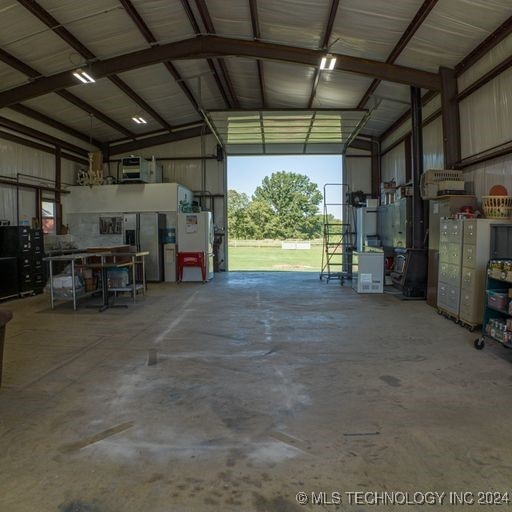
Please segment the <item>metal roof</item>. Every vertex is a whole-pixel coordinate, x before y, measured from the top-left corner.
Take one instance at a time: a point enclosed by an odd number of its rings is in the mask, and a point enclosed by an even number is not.
[[[512,3],[508,0],[401,0],[397,3],[385,0],[97,0],[0,0],[0,106],[2,111],[18,103],[26,107],[27,123],[34,112],[104,142],[134,138],[154,132],[172,132],[202,121],[201,111],[229,111],[249,110],[256,113],[292,109],[311,111],[352,109],[360,117],[379,100],[362,131],[366,135],[379,136],[408,109],[409,87],[401,66],[422,85],[429,76],[437,75],[439,66],[454,67],[512,15]],[[78,67],[102,71],[93,85],[59,81],[59,74],[69,74]],[[318,56],[328,51],[337,54],[339,63],[334,71],[318,72]],[[192,39],[209,36],[226,37],[222,51],[210,38],[195,46]],[[146,126],[132,123],[132,116],[141,114],[147,121]],[[152,59],[136,62],[137,53],[142,51]]]

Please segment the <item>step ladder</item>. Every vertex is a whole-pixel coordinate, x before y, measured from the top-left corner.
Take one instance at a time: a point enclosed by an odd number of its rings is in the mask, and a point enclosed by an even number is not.
[[[329,183],[324,185],[323,236],[323,247],[320,280],[339,280],[342,285],[345,279],[351,279],[352,271],[352,254],[355,247],[355,235],[353,210],[347,201],[348,186],[344,184],[335,184]]]

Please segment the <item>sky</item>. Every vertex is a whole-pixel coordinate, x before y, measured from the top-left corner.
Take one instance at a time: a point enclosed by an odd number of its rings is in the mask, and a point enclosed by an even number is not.
[[[288,171],[307,175],[315,183],[322,192],[325,183],[341,183],[341,156],[331,155],[312,156],[304,155],[290,156],[246,156],[242,157],[234,156],[228,157],[228,189],[233,189],[239,192],[245,192],[250,198],[265,176],[269,176],[275,171]]]

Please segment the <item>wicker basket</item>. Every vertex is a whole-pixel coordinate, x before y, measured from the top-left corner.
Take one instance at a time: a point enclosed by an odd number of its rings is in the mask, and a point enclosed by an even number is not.
[[[482,205],[484,213],[487,218],[503,219],[507,219],[512,218],[512,196],[482,196]]]

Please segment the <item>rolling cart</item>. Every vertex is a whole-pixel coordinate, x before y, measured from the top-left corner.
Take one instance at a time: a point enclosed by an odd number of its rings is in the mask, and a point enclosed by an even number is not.
[[[493,340],[500,343],[507,348],[512,348],[512,308],[509,290],[512,290],[512,260],[490,260],[487,269],[486,295],[482,327],[482,335],[474,341],[475,348],[479,350],[483,349],[487,339]]]

